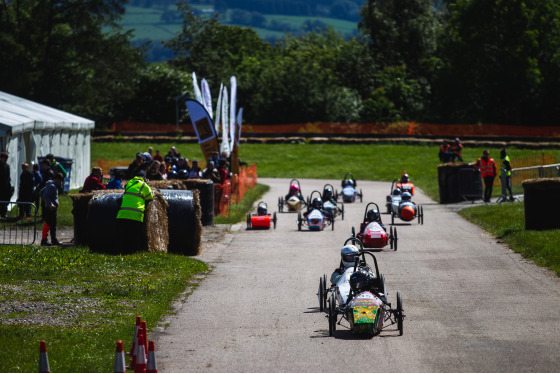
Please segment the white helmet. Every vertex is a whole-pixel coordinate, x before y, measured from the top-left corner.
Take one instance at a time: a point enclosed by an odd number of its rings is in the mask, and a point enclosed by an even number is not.
[[[354,245],[345,245],[341,250],[341,258],[343,265],[347,268],[355,265],[355,258],[359,256],[359,252],[358,248]]]

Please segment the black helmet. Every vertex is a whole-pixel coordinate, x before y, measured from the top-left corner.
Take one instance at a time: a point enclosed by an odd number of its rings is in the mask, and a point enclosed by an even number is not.
[[[312,204],[313,208],[318,209],[322,209],[323,205],[322,199],[318,197],[317,197],[313,199]]]
[[[401,183],[405,183],[409,182],[409,178],[408,174],[404,173],[401,177]]]
[[[370,209],[366,214],[367,221],[370,222],[378,221],[380,217],[380,214],[378,210],[374,208],[375,209]]]
[[[173,170],[172,170],[167,173],[168,180],[169,179],[178,179],[178,175],[177,171]]]
[[[347,179],[343,181],[342,184],[343,187],[350,186],[354,186],[355,184],[353,180],[351,179]]]
[[[333,195],[332,188],[328,186],[324,188],[323,193],[323,199],[325,200],[329,200]]]
[[[393,195],[401,195],[401,189],[399,188],[395,188],[393,191]]]
[[[352,273],[352,274],[350,278],[350,285],[352,289],[355,293],[358,293],[369,289],[370,283],[370,275],[364,270],[359,270]]]
[[[267,204],[263,202],[261,202],[258,204],[257,211],[258,215],[266,215],[267,213]]]
[[[410,192],[405,191],[405,192],[402,193],[402,201],[405,202],[410,202],[412,196]]]
[[[179,179],[188,179],[188,174],[189,174],[188,170],[184,169],[180,169],[178,173]]]

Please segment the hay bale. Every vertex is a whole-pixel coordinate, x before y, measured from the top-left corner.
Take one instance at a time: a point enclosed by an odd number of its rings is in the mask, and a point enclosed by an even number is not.
[[[159,190],[168,204],[167,210],[169,237],[169,241],[168,252],[192,256],[199,255],[201,248],[201,238],[202,232],[200,198],[198,190]]]
[[[187,190],[199,191],[199,197],[201,209],[201,222],[203,226],[213,226],[214,207],[215,195],[214,184],[211,180],[207,179],[190,179],[181,181]]]
[[[152,180],[147,181],[147,184],[153,189],[163,190],[164,189],[173,189],[178,190],[176,189],[182,190],[186,189],[185,185],[184,185],[182,180],[172,179],[170,180],[158,180],[150,181]]]
[[[539,230],[556,229],[560,228],[560,221],[557,217],[557,213],[560,209],[560,178],[540,178],[523,181],[522,184],[524,191],[524,198],[525,230]]]
[[[87,221],[87,243],[91,250],[102,253],[115,254],[124,253],[120,247],[122,233],[118,232],[117,227],[117,219],[116,217],[121,205],[123,195],[122,190],[114,190],[112,191],[99,191],[93,195],[89,202]],[[158,191],[154,191],[154,199],[147,204],[144,222],[144,238],[145,244],[142,248],[138,248],[138,251],[147,250],[151,252],[166,252],[168,239],[166,216],[166,205],[165,201],[161,196]]]

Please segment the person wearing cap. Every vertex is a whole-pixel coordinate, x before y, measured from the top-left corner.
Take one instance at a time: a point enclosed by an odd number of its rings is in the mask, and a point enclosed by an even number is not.
[[[11,182],[10,171],[10,167],[7,163],[8,157],[8,152],[1,152],[0,155],[0,201],[10,201],[11,197],[13,193]],[[4,219],[7,215],[7,204],[3,202],[0,206],[0,216]]]
[[[126,184],[123,195],[121,206],[117,215],[117,230],[121,239],[121,253],[130,253],[142,250],[145,246],[146,236],[143,229],[143,224],[146,206],[146,202],[153,199],[153,194],[151,189],[144,180],[145,174],[143,170],[139,170],[134,177]]]
[[[484,192],[484,202],[490,202],[494,180],[497,174],[495,160],[489,157],[489,150],[484,150],[481,158],[479,158],[474,166],[475,169],[480,170],[481,176],[483,178],[485,187]]]
[[[209,179],[216,183],[218,182],[220,177],[219,176],[218,171],[215,167],[215,163],[211,159],[207,162],[207,166],[202,173],[202,178],[205,179]]]
[[[463,160],[461,155],[463,147],[461,143],[459,138],[455,138],[454,144],[451,147],[452,156],[452,160],[450,161],[459,161],[463,162]]]
[[[42,238],[41,245],[43,246],[58,245],[62,244],[57,239],[57,213],[59,205],[58,193],[64,181],[64,176],[61,172],[54,175],[54,179],[46,181],[45,186],[39,191],[42,201],[42,214],[44,221],[44,225],[42,233]],[[50,244],[47,239],[50,230],[51,242]]]
[[[126,175],[128,179],[132,179],[133,177],[137,175],[138,171],[143,169],[144,165],[144,161],[143,154],[140,152],[136,154],[136,158],[135,159],[129,166],[127,170],[127,174]]]

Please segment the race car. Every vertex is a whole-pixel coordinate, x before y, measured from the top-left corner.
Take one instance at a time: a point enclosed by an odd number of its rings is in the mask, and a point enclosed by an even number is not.
[[[323,201],[323,210],[327,213],[331,214],[335,217],[340,216],[343,221],[344,219],[344,204],[342,201],[339,205],[338,200],[338,193],[334,189],[334,187],[330,184],[326,184],[323,189],[323,193],[321,194],[319,193]],[[307,200],[308,205],[310,203],[311,196]],[[314,193],[319,191],[313,191],[312,194]]]
[[[396,296],[396,308],[392,308],[392,304],[387,301],[387,294],[384,277],[380,273],[375,255],[368,250],[364,250],[361,242],[352,236],[346,240],[345,245],[350,242],[356,243],[358,247],[358,254],[355,258],[355,265],[347,268],[341,276],[337,279],[336,283],[327,288],[326,274],[320,278],[318,295],[320,310],[326,311],[329,323],[329,336],[333,335],[338,325],[340,326],[343,319],[347,321],[352,332],[359,335],[374,336],[380,333],[382,329],[396,324],[399,335],[403,335],[404,327],[403,321],[405,316],[400,291]],[[370,256],[373,261],[374,268],[367,264],[366,255]]]
[[[280,196],[278,199],[278,210],[280,213],[284,212],[284,206],[286,206],[288,212],[299,212],[303,207],[307,206],[302,194],[299,181],[296,179],[292,179],[290,183],[289,192],[286,196]]]
[[[411,201],[412,194],[407,191],[403,192],[394,185],[400,181],[396,179],[392,182],[390,195],[387,195],[386,200],[387,213],[391,215],[391,223],[393,226],[395,217],[397,217],[406,222],[410,222],[415,218],[417,218],[419,224],[423,224],[423,207]]]
[[[260,201],[257,207],[257,213],[255,214],[247,213],[247,229],[269,229],[272,223],[274,229],[276,229],[277,219],[276,212],[269,215],[266,202]]]
[[[378,204],[371,202],[366,205],[363,221],[360,225],[359,232],[356,234],[354,226],[352,229],[352,236],[360,240],[365,248],[381,249],[390,243],[390,248],[396,251],[398,240],[396,227],[391,226],[388,234],[385,227],[382,222]]]
[[[310,195],[311,202],[308,206],[308,210],[303,214],[300,212],[298,212],[297,224],[298,226],[298,231],[302,231],[302,227],[307,226],[309,230],[314,231],[322,231],[326,226],[331,225],[331,230],[334,230],[334,223],[335,219],[333,214],[324,210],[323,207],[323,203],[322,198],[318,196],[313,198],[313,192],[311,196]],[[319,193],[318,191],[312,191]]]
[[[343,179],[341,184],[342,186],[342,190],[341,194],[343,202],[354,202],[359,195],[361,203],[363,197],[362,190],[358,193],[356,186],[357,184],[352,174],[353,173],[346,173]]]

